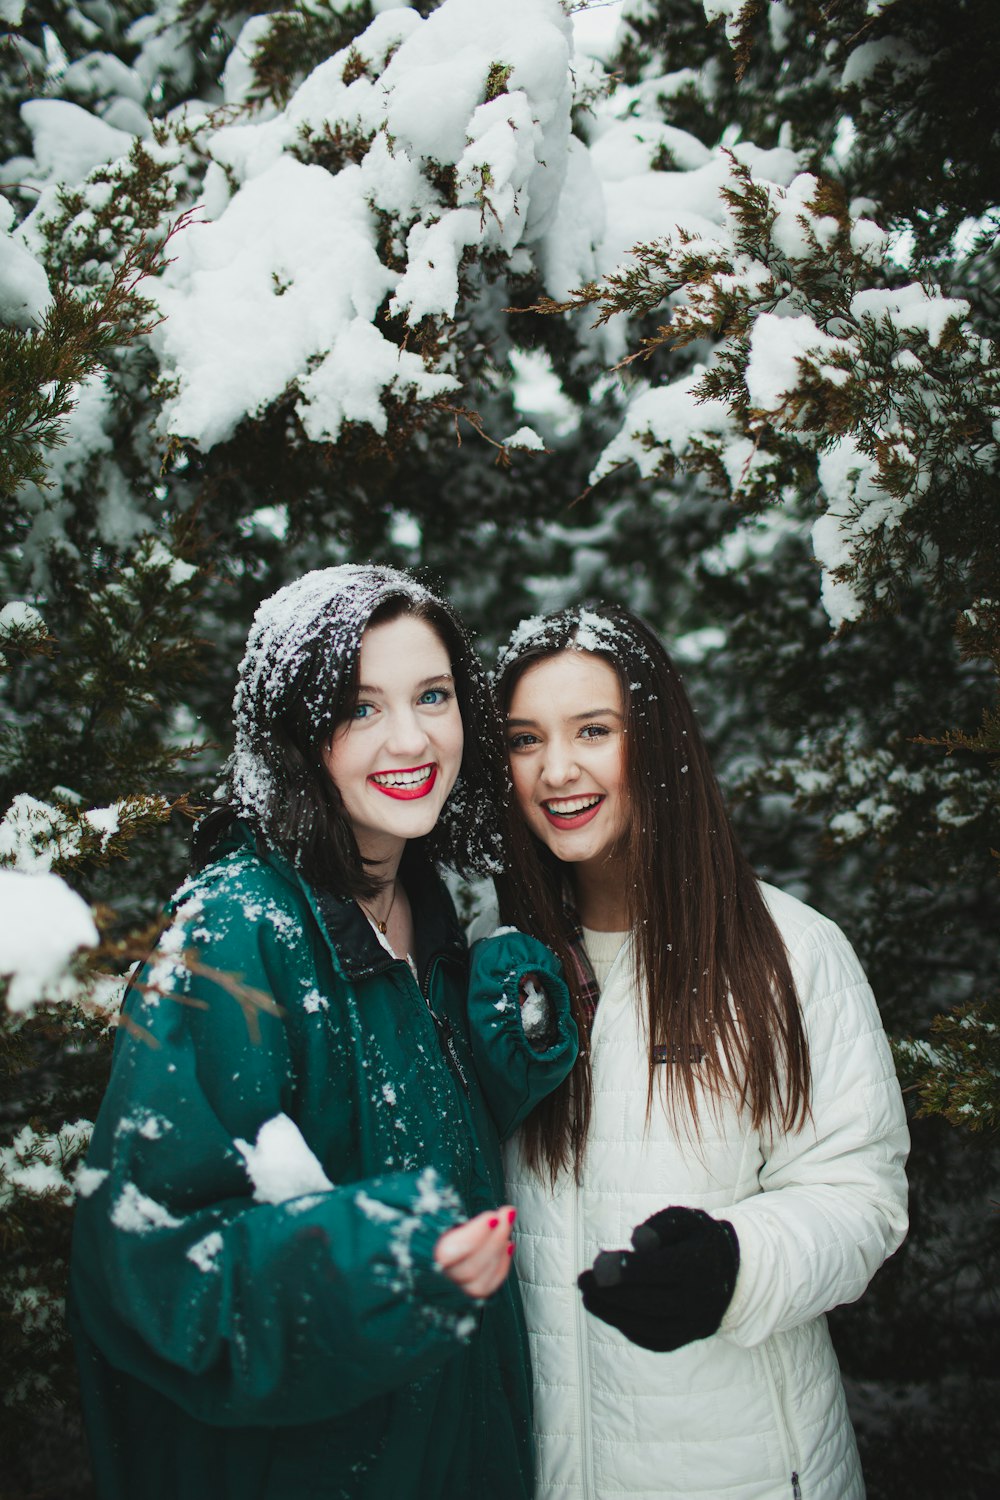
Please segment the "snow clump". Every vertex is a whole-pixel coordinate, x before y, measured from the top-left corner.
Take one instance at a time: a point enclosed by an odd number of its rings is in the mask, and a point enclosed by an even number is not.
[[[88,904],[58,876],[49,872],[28,874],[10,869],[0,869],[0,975],[8,978],[6,1002],[9,1011],[28,1015],[39,1002],[71,998],[76,989],[67,971],[78,950],[95,946],[100,939]]]
[[[280,1114],[262,1124],[253,1145],[239,1138],[234,1142],[243,1158],[254,1189],[254,1201],[261,1203],[279,1204],[306,1194],[331,1190],[333,1186],[295,1123],[286,1115]]]

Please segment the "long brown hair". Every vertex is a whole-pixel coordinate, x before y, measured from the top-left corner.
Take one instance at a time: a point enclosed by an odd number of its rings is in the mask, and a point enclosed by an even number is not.
[[[795,1128],[809,1113],[809,1070],[807,1045],[786,949],[732,824],[690,701],[671,658],[651,629],[624,607],[596,604],[569,609],[519,626],[497,664],[497,689],[502,714],[507,715],[516,684],[531,666],[568,650],[585,650],[606,660],[617,674],[624,706],[625,772],[631,810],[624,851],[628,913],[641,989],[646,995],[649,1055],[648,1108],[652,1106],[658,1057],[673,1060],[663,1071],[670,1105],[687,1104],[697,1126],[699,1082],[715,1097],[730,1091],[756,1127]],[[581,1039],[588,1036],[579,974],[562,897],[563,880],[570,871],[529,830],[511,798],[506,871],[497,881],[501,920],[533,933],[556,951],[566,971]],[[521,1132],[528,1164],[555,1177],[569,1165],[580,1175],[592,1109],[592,1079],[589,1047],[585,1039],[571,1077],[531,1114]]]

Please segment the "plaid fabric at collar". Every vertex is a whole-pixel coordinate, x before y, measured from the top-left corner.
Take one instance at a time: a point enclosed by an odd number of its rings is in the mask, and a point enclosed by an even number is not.
[[[592,1027],[600,992],[599,986],[584,946],[582,925],[568,885],[564,884],[562,892],[562,909],[569,941],[569,952],[574,965],[577,991],[580,998],[583,1017],[589,1033]]]

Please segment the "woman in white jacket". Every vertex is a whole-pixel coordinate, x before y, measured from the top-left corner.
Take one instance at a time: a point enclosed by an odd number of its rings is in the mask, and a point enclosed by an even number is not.
[[[737,842],[686,693],[663,646],[635,615],[597,605],[527,622],[516,631],[497,668],[515,795],[512,860],[498,886],[501,919],[543,938],[564,961],[583,1046],[570,1079],[529,1116],[508,1149],[508,1189],[519,1210],[518,1263],[532,1340],[540,1495],[570,1500],[644,1496],[691,1500],[855,1500],[865,1491],[825,1311],[856,1299],[905,1234],[906,1120],[878,1010],[857,959],[837,927],[801,902],[757,881]],[[498,1013],[477,1038],[483,1072],[497,1068],[511,1016]]]

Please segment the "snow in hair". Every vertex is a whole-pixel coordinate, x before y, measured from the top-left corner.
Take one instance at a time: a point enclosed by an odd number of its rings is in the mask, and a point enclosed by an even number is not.
[[[271,755],[272,730],[294,691],[301,692],[305,706],[318,726],[330,711],[334,684],[358,657],[362,635],[375,610],[391,599],[402,598],[416,605],[437,602],[433,595],[408,574],[386,566],[343,565],[309,572],[263,601],[256,611],[242,660],[233,704],[236,734],[230,769],[232,805],[239,815],[254,818],[269,804],[276,787]],[[316,647],[321,641],[324,670],[316,671]]]
[[[528,652],[569,649],[592,652],[602,652],[619,658],[637,651],[646,655],[644,646],[616,619],[600,614],[591,606],[563,609],[551,615],[530,617],[520,622],[499,654],[495,670],[497,676]]]

